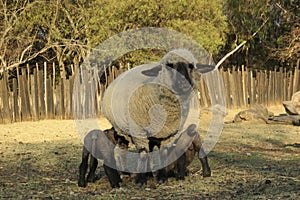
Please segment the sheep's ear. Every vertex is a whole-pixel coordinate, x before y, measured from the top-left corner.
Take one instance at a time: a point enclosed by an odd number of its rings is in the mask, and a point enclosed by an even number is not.
[[[160,65],[156,66],[154,68],[147,70],[142,71],[141,73],[146,76],[154,77],[158,76],[159,72],[162,70],[162,66]]]
[[[196,64],[197,69],[196,70],[198,73],[203,74],[207,73],[214,70],[215,69],[215,65],[208,65],[200,64]]]

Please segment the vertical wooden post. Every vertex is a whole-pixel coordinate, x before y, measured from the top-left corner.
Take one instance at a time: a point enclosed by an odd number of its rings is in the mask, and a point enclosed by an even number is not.
[[[4,123],[4,118],[3,113],[4,113],[3,109],[4,105],[3,104],[3,100],[2,100],[4,96],[3,85],[4,85],[3,81],[3,77],[2,76],[2,80],[0,76],[0,123]]]
[[[40,104],[39,102],[40,98],[39,98],[41,90],[40,92],[39,87],[39,68],[37,64],[36,63],[36,68],[34,70],[34,76],[35,92],[35,101],[36,109],[37,119],[40,119]]]
[[[272,72],[273,76],[272,77],[272,96],[273,100],[272,101],[274,105],[276,101],[276,82],[277,78],[276,77],[276,73],[274,69]]]
[[[19,121],[22,121],[21,110],[21,104],[20,99],[21,101],[20,86],[20,77],[19,66],[16,67],[17,77],[17,89],[18,93],[16,94],[18,94],[18,98],[19,112]]]
[[[99,82],[101,81],[98,82],[99,92],[97,100],[98,108],[98,113],[101,113],[102,111],[101,105],[103,93],[104,93],[104,88],[102,84]]]
[[[282,101],[286,101],[287,91],[287,84],[286,73],[286,69],[283,69],[283,88]]]
[[[234,87],[235,89],[234,85],[233,76],[232,74],[235,72],[230,73],[230,69],[228,67],[227,71],[228,75],[229,87],[230,100],[231,108],[235,107],[236,106],[235,103],[235,92]]]
[[[52,88],[55,89],[56,75],[55,63],[53,62],[52,66],[53,80],[52,84]]]
[[[71,67],[72,75],[76,74],[75,73],[74,66],[75,65],[71,64]]]
[[[267,92],[268,100],[267,98],[268,104],[275,102],[273,100],[272,82],[272,78],[273,76],[272,71],[269,71],[268,83],[268,87]]]
[[[109,82],[110,84],[113,80],[113,69],[112,71],[113,66],[108,66],[109,72],[109,80],[110,80]]]
[[[0,80],[0,88],[1,86],[0,93],[0,97],[2,97],[2,104],[3,108],[1,113],[2,113],[2,122],[5,123],[10,123],[11,121],[10,109],[9,104],[9,94],[7,82],[8,81],[7,76],[5,71],[3,74],[2,80]],[[1,109],[1,101],[0,103],[0,111]],[[1,114],[0,116],[1,119]]]
[[[105,87],[106,89],[109,84],[109,82],[107,73],[107,69],[105,66],[104,68],[105,82]]]
[[[36,69],[34,69],[33,75],[30,76],[31,80],[31,89],[32,105],[32,118],[33,120],[37,120],[39,119],[38,104],[38,93],[37,82]]]
[[[265,105],[269,105],[268,96],[268,75],[267,70],[264,70],[264,74],[263,78],[264,78],[263,82],[264,86],[263,89],[264,103]]]
[[[257,95],[256,103],[260,104],[262,103],[261,100],[261,94],[260,89],[261,91],[260,82],[261,79],[260,78],[261,74],[260,71],[257,70],[256,73],[256,97]]]
[[[241,76],[242,82],[242,94],[243,100],[242,98],[243,102],[243,106],[246,107],[247,105],[247,95],[246,88],[246,84],[245,69],[243,64],[242,67],[241,74],[242,78]]]
[[[37,81],[39,100],[39,108],[40,112],[39,113],[39,117],[40,119],[44,119],[45,117],[45,109],[44,92],[44,86],[43,77],[44,75],[43,71],[45,70],[39,70],[39,66],[40,65],[36,64],[37,74]]]
[[[62,83],[63,87],[62,85],[63,88],[61,92],[62,92],[61,95],[63,100],[65,100],[61,103],[64,105],[64,112],[62,113],[64,117],[64,119],[67,119],[67,106],[68,102],[66,94],[67,93],[66,90],[67,90],[66,79],[62,78],[61,79]]]
[[[274,104],[277,105],[278,105],[280,100],[279,101],[280,97],[280,89],[282,81],[280,78],[279,74],[280,73],[275,70],[277,69],[274,69],[275,79],[274,83],[275,87],[274,91],[275,97],[275,99]]]
[[[229,76],[227,71],[222,70],[223,78],[225,87],[226,101],[226,107],[231,108],[232,108],[232,106],[230,96],[230,87]]]
[[[289,83],[288,96],[288,100],[291,100],[291,98],[293,94],[293,78],[294,80],[293,76],[294,78],[292,71],[289,71]]]
[[[69,97],[70,101],[69,111],[70,115],[69,118],[72,118],[73,114],[72,108],[73,106],[73,89],[75,77],[75,75],[73,75],[69,77],[70,81],[69,88],[69,93],[70,99]]]
[[[13,106],[13,113],[14,119],[12,120],[16,122],[21,121],[20,115],[19,102],[19,98],[18,83],[17,83],[18,81],[15,77],[13,80],[13,103],[14,101]]]
[[[208,98],[207,93],[207,89],[206,89],[207,87],[203,78],[201,76],[200,82],[199,80],[200,88],[200,99],[203,101],[201,101],[203,106],[206,107],[208,107],[208,103],[209,105],[208,101],[207,96]]]
[[[281,80],[279,84],[279,88],[278,86],[279,92],[278,90],[279,94],[279,98],[278,100],[279,102],[277,103],[281,104],[284,98],[283,99],[284,93],[284,80],[283,69],[284,68],[280,67],[279,72],[279,80]]]
[[[248,70],[248,79],[249,83],[247,84],[249,84],[248,88],[249,86],[248,92],[249,90],[249,105],[247,106],[251,106],[253,103],[254,99],[253,94],[253,89],[254,91],[253,86],[253,74],[252,70]]]
[[[247,82],[247,94],[248,92],[247,99],[247,106],[249,107],[252,103],[252,93],[251,88],[252,90],[251,85],[251,77],[252,75],[249,69],[246,69],[247,75],[247,80],[246,78]]]
[[[48,101],[47,97],[48,93],[47,88],[47,64],[48,63],[44,62],[44,94],[45,110],[45,115],[47,119],[48,115],[48,104],[47,99]]]
[[[27,85],[28,91],[31,85],[30,82],[31,82],[30,77],[30,67],[28,63],[26,66],[27,72],[27,76],[26,74],[27,78],[26,76],[27,80]]]
[[[112,81],[115,80],[116,76],[116,72],[117,70],[115,66],[112,66]]]
[[[245,67],[244,72],[244,80],[245,86],[244,90],[245,90],[244,94],[245,102],[245,106],[248,107],[249,105],[250,97],[249,93],[250,95],[250,91],[249,84],[250,86],[249,77],[249,73],[247,69]]]
[[[50,78],[46,80],[47,90],[47,115],[48,113],[47,117],[50,119],[53,119],[54,117],[54,113],[53,104],[54,106],[53,99],[53,90],[51,80]]]
[[[242,86],[242,82],[241,78],[242,78],[240,69],[238,68],[236,73],[235,74],[235,81],[237,89],[237,107],[240,108],[243,106],[243,99],[242,101],[243,97]]]
[[[300,72],[298,68],[299,67],[299,63],[298,65],[295,69],[294,74],[293,86],[293,90],[292,94],[296,93],[298,90],[299,88],[300,90],[299,82],[299,78]]]
[[[68,119],[69,119],[70,115],[70,106],[71,102],[70,97],[70,83],[69,79],[64,79],[64,92],[65,104],[64,102],[65,106],[65,118]]]
[[[64,97],[65,99],[64,92],[64,87],[65,87],[62,77],[60,80],[60,105],[61,115],[62,119],[65,119],[65,103],[64,105],[65,100]]]
[[[27,88],[27,80],[26,82],[27,77],[26,73],[26,69],[23,68],[22,71],[22,76],[20,76],[20,81],[19,90],[21,97],[21,108],[22,120],[29,120],[31,117],[30,109],[29,96],[29,88]]]

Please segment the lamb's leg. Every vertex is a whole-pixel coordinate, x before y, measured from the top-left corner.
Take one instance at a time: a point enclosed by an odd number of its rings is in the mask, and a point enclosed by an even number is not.
[[[202,148],[201,148],[199,152],[199,159],[201,163],[203,172],[203,177],[210,177],[211,175],[211,171],[208,163],[208,159],[204,152]],[[204,155],[206,156],[203,156]]]
[[[108,177],[110,184],[112,188],[118,188],[120,187],[121,179],[119,174],[117,170],[110,167],[104,164],[104,166],[103,164],[104,170],[105,172]]]
[[[195,151],[200,153],[198,155],[198,156],[202,166],[203,173],[203,177],[210,177],[211,175],[211,171],[208,163],[208,159],[207,156],[204,151],[201,147],[201,140],[199,134],[196,134],[192,143],[193,146]]]
[[[89,172],[87,178],[87,182],[94,182],[96,181],[96,177],[95,172],[98,165],[98,162],[96,158],[92,155],[90,155],[90,167]]]
[[[87,182],[85,178],[86,172],[87,172],[88,164],[89,154],[90,154],[88,150],[87,150],[85,146],[83,147],[82,156],[82,161],[79,167],[79,171],[78,184],[79,187],[85,187],[87,186]]]
[[[159,170],[158,171],[157,180],[159,184],[167,183],[168,181],[168,176],[166,168],[165,167]]]
[[[179,180],[183,180],[185,179],[186,169],[187,171],[186,166],[186,153],[182,153],[184,154],[180,156],[176,162],[177,162],[177,166],[178,174],[176,175],[176,179]]]

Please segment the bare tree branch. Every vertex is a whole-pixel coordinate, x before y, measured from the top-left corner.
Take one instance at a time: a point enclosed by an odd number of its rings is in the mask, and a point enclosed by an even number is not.
[[[52,45],[47,47],[46,47],[39,51],[29,56],[24,59],[20,59],[17,63],[12,64],[6,67],[6,70],[8,70],[18,67],[18,66],[23,64],[31,60],[32,60],[41,54],[47,51],[54,46]]]
[[[267,18],[259,28],[253,33],[249,39],[244,41],[240,44],[234,49],[230,52],[225,55],[216,65],[215,68],[217,69],[223,62],[237,51],[243,46],[251,39],[257,35],[260,30],[264,27],[267,22],[268,22],[269,18]]]

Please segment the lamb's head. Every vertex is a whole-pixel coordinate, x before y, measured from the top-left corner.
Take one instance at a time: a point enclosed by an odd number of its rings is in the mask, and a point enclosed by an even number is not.
[[[171,51],[163,57],[157,66],[147,70],[142,71],[142,74],[152,77],[157,77],[157,81],[162,84],[170,88],[177,94],[184,94],[189,93],[194,86],[194,73],[205,73],[210,71],[214,69],[214,66],[204,65],[199,68],[199,65],[191,52],[187,50],[183,49],[177,49],[172,51]]]

